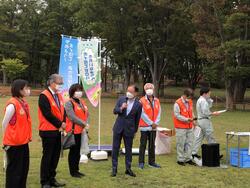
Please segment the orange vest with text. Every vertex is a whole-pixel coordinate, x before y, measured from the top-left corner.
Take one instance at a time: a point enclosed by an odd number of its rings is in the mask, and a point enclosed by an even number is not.
[[[88,117],[88,109],[84,101],[85,100],[80,100],[82,107],[72,99],[70,99],[70,100],[73,105],[73,107],[75,115],[83,121],[86,122]],[[66,121],[66,132],[71,132],[72,130],[73,123],[67,116]],[[77,124],[75,124],[74,130],[74,134],[81,134],[83,131],[84,130],[82,126]]]
[[[152,120],[154,123],[158,115],[160,107],[160,104],[159,99],[154,97],[154,108],[150,103],[150,102],[145,96],[141,98],[140,101],[142,105],[142,107],[144,111],[151,121]],[[152,125],[148,125],[141,117],[139,124],[140,127],[148,127]]]
[[[191,99],[189,99],[189,106],[188,110],[182,100],[182,98],[180,98],[175,102],[179,105],[180,111],[180,115],[181,115],[187,118],[193,118],[193,103]],[[186,129],[191,129],[193,127],[193,123],[192,122],[188,123],[190,122],[184,122],[179,120],[173,115],[174,124],[175,128]]]
[[[52,114],[61,121],[63,121],[64,115],[64,105],[62,96],[59,93],[58,95],[57,93],[60,104],[60,109],[57,105],[54,98],[51,93],[47,90],[45,90],[41,93],[44,94],[46,96],[49,101],[51,109]],[[59,129],[49,122],[43,115],[39,107],[38,111],[39,125],[39,130],[42,131],[52,131],[59,130]]]
[[[19,102],[17,98],[12,97],[7,103],[7,104],[6,108],[9,104],[13,104],[15,108],[15,112],[14,116],[16,116],[15,121],[13,124],[9,122],[9,123],[6,128],[3,138],[3,145],[12,146],[16,146],[26,144],[30,142],[32,137],[31,116],[30,118],[29,107],[29,105],[26,113],[25,109],[22,106],[20,100]]]

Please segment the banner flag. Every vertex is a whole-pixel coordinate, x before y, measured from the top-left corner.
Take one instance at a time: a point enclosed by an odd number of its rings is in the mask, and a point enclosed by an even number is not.
[[[99,50],[100,50],[99,46],[100,40],[98,39],[93,39],[89,40],[80,41],[82,40],[80,40],[78,44],[79,63],[79,67],[80,79],[83,85],[83,87],[89,100],[94,107],[98,106],[99,99],[99,95],[101,92],[101,60]]]
[[[78,83],[78,39],[64,36],[62,36],[61,49],[60,56],[59,73],[63,78],[64,82],[61,93],[65,101],[66,100],[70,97],[69,96],[68,91],[71,85],[75,83]]]

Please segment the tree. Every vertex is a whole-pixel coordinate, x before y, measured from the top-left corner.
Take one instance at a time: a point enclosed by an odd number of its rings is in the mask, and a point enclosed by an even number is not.
[[[249,1],[236,1],[230,0],[226,1],[222,0],[213,0],[209,1],[203,0],[194,1],[192,11],[194,24],[196,25],[197,31],[194,37],[198,45],[198,52],[200,56],[211,62],[222,65],[223,69],[223,78],[225,82],[226,94],[226,106],[231,109],[235,108],[235,102],[244,100],[244,94],[247,86],[246,84],[250,77],[250,68],[249,53],[250,45],[249,38],[250,12]],[[216,67],[222,67],[220,66],[213,66]]]
[[[25,71],[28,66],[23,64],[21,60],[19,59],[4,59],[0,62],[1,70],[3,74],[3,84],[6,84],[8,79],[12,80]]]

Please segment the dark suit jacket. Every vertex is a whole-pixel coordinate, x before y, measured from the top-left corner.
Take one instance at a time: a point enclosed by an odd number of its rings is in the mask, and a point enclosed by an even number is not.
[[[48,99],[44,94],[40,94],[39,97],[38,104],[41,111],[43,115],[46,119],[48,121],[57,128],[60,128],[62,123],[57,117],[55,117],[51,111],[51,107]],[[39,131],[40,136],[45,137],[55,137],[59,135],[59,131]],[[67,121],[66,120],[66,111],[64,114],[64,118],[63,122]],[[52,95],[52,94],[48,88],[47,89]]]
[[[127,98],[124,96],[123,96],[119,98],[115,107],[113,111],[113,113],[118,115],[114,125],[113,130],[114,134],[119,134],[123,132],[124,132],[125,136],[132,137],[134,136],[138,129],[138,125],[141,117],[142,107],[142,106],[138,99],[136,98],[134,102],[133,106],[128,116],[125,108],[122,112],[119,108],[123,105],[122,104],[127,102]]]

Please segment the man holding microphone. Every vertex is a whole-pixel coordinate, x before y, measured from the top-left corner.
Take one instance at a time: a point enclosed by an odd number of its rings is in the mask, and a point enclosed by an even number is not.
[[[125,174],[134,177],[136,176],[132,170],[131,171],[132,155],[132,149],[133,141],[136,131],[137,133],[139,121],[141,116],[142,106],[138,99],[136,97],[138,93],[138,88],[134,85],[130,85],[127,89],[127,91],[126,96],[123,96],[119,98],[115,107],[113,111],[116,116],[117,114],[117,118],[114,125],[113,129],[113,133],[112,156],[112,172],[110,176],[115,177],[117,173],[118,159],[119,152],[122,138],[123,138],[125,146],[125,159],[126,169]]]
[[[64,130],[66,126],[65,121],[65,117],[64,106],[62,97],[59,93],[61,87],[63,83],[63,79],[60,75],[56,74],[52,74],[49,78],[47,82],[48,88],[43,91],[39,97],[39,106],[38,113],[39,123],[39,134],[42,140],[43,154],[41,161],[40,174],[40,182],[43,188],[58,187],[66,186],[64,184],[60,183],[55,179],[56,175],[56,170],[60,156],[61,144],[61,136],[60,131]]]

